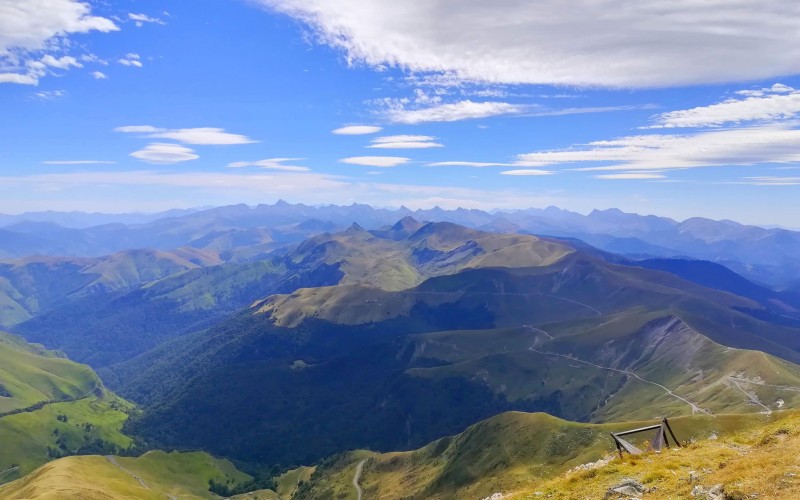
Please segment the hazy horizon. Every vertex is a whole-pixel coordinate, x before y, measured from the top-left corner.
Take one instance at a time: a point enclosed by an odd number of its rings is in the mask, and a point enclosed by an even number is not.
[[[393,2],[274,0],[118,3],[57,0],[39,8],[36,0],[0,19],[0,101],[9,119],[0,124],[3,155],[0,164],[0,211],[161,211],[173,208],[276,201],[390,206],[497,209],[554,205],[582,213],[606,207],[683,219],[698,216],[753,224],[793,226],[797,215],[800,126],[800,42],[785,20],[797,15],[793,6],[777,1],[754,17],[746,8],[718,5],[710,17],[703,2],[609,10],[593,1],[567,12],[556,2],[542,2],[535,9],[513,2],[488,9],[480,2],[467,2],[452,16],[446,2]]]

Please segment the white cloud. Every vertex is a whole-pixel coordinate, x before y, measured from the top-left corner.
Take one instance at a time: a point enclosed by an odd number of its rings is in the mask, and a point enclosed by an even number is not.
[[[380,112],[393,123],[414,124],[433,122],[448,122],[522,113],[532,108],[530,106],[500,102],[475,102],[468,100],[419,108],[410,106],[403,100],[385,100],[386,108]]]
[[[108,78],[107,75],[102,72],[98,71],[95,71],[90,74],[96,79],[106,79]]]
[[[678,135],[639,135],[604,141],[596,141],[579,147],[563,150],[542,151],[519,155],[518,159],[532,166],[541,166],[561,164],[594,163],[601,165],[587,167],[580,170],[620,170],[631,171],[675,169],[735,165],[751,165],[765,163],[800,163],[800,149],[796,148],[800,141],[800,131],[783,126],[773,125],[757,127],[745,127],[707,131],[694,134]]]
[[[0,73],[0,83],[12,83],[26,85],[38,85],[39,77],[35,75],[29,74],[7,73]]]
[[[122,58],[118,59],[118,63],[125,66],[142,68],[143,66],[140,55],[135,53],[128,53]]]
[[[44,161],[41,163],[48,165],[83,165],[106,164],[114,164],[117,162],[111,161],[89,160],[52,160],[48,161]]]
[[[514,169],[514,170],[501,171],[501,175],[518,176],[539,176],[550,175],[554,173],[553,171],[544,170],[536,169]]]
[[[133,157],[149,163],[160,164],[173,164],[197,159],[200,157],[191,149],[177,144],[161,143],[151,143],[141,150],[135,151],[129,155]]]
[[[104,66],[108,66],[108,61],[102,59],[95,54],[90,53],[82,55],[80,59],[85,62],[99,64]]]
[[[14,50],[36,51],[45,49],[48,42],[57,37],[63,37],[73,34],[94,31],[106,32],[115,31],[119,29],[111,20],[91,15],[91,8],[88,3],[72,0],[27,0],[23,1],[3,0],[0,4],[0,55],[7,55]]]
[[[365,135],[377,133],[381,131],[383,127],[373,126],[354,125],[350,126],[346,126],[333,130],[332,133],[338,135]]]
[[[386,136],[373,139],[371,145],[367,148],[392,149],[419,149],[444,147],[443,144],[435,142],[437,137],[420,135],[396,135],[392,136]]]
[[[135,22],[137,27],[142,27],[146,23],[153,23],[163,25],[167,24],[164,21],[158,18],[154,18],[142,13],[129,13],[128,16],[129,19]]]
[[[256,142],[246,136],[239,134],[228,133],[223,128],[204,127],[179,129],[170,129],[160,128],[148,125],[136,125],[132,126],[124,126],[113,129],[118,132],[129,133],[137,133],[148,134],[144,137],[174,140],[185,144],[198,145],[231,145],[248,144]]]
[[[186,129],[177,129],[154,133],[148,136],[154,138],[162,138],[175,140],[183,143],[197,145],[227,145],[248,144],[256,142],[244,135],[229,133],[220,128],[188,128]]]
[[[226,166],[229,168],[241,168],[253,166],[271,170],[291,172],[303,172],[310,171],[310,168],[304,166],[286,165],[284,163],[304,160],[304,158],[272,158],[251,162],[243,161],[230,163]]]
[[[67,92],[63,90],[53,90],[49,91],[40,91],[33,94],[34,98],[45,101],[49,101],[57,99],[66,96]]]
[[[736,92],[739,97],[708,106],[703,106],[685,110],[672,111],[655,116],[656,125],[647,128],[711,127],[717,127],[730,124],[739,124],[747,122],[766,121],[774,121],[792,118],[800,115],[800,90],[780,84],[776,84],[771,87],[752,91],[748,90]]]
[[[159,128],[148,125],[133,125],[131,126],[125,126],[117,127],[113,130],[117,132],[130,133],[153,133],[165,131],[168,129]]]
[[[70,46],[72,35],[97,31],[106,33],[120,29],[109,19],[91,15],[91,8],[88,3],[75,0],[28,0],[24,1],[0,0],[0,83],[11,83],[37,85],[40,78],[48,74],[47,68],[67,69],[80,66],[76,59],[70,56],[55,57],[53,54]]]
[[[377,167],[395,167],[406,163],[410,161],[410,158],[386,156],[362,156],[360,157],[350,157],[339,160],[340,162],[348,164]]]
[[[77,61],[74,57],[70,56],[64,56],[57,58],[48,54],[42,57],[41,62],[46,65],[54,68],[63,69],[68,69],[71,67],[83,67],[83,65]]]
[[[800,73],[800,3],[783,0],[684,0],[677,2],[606,0],[575,0],[567,9],[561,0],[522,1],[518,0],[465,0],[455,3],[451,0],[259,0],[261,4],[306,22],[320,42],[343,50],[351,63],[393,66],[416,72],[453,73],[460,79],[495,83],[627,87],[656,87],[754,80]]]
[[[514,165],[510,163],[479,162],[463,161],[446,161],[442,162],[438,162],[430,163],[426,166],[436,167],[453,166],[483,167],[493,167],[498,166],[509,167]]]
[[[609,174],[604,174],[593,176],[598,179],[609,180],[636,180],[659,179],[663,179],[667,177],[663,174],[655,173],[627,172],[623,173]]]
[[[800,177],[785,177],[763,176],[757,177],[746,177],[744,184],[767,186],[791,186],[800,185]]]

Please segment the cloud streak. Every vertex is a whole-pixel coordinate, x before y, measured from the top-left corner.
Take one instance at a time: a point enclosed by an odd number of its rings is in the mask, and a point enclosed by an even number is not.
[[[336,135],[365,135],[377,133],[381,131],[383,127],[375,126],[353,125],[336,128],[330,132]]]
[[[386,136],[373,139],[371,145],[367,146],[368,148],[389,149],[417,149],[440,148],[445,146],[435,141],[437,137],[421,135],[395,135],[393,136]]]
[[[161,143],[151,143],[144,148],[130,154],[130,156],[149,163],[156,164],[174,164],[198,159],[199,157],[194,150],[177,144]]]
[[[518,159],[533,166],[593,164],[579,170],[613,170],[636,171],[678,169],[704,167],[766,164],[770,163],[779,164],[800,162],[800,150],[796,147],[800,140],[800,131],[784,126],[745,127],[700,132],[695,134],[667,135],[654,134],[629,136],[611,140],[592,142],[586,145],[564,150],[542,151],[519,155]]]
[[[387,168],[394,167],[408,163],[410,159],[405,157],[383,156],[360,156],[358,157],[350,157],[339,160],[341,163],[364,166]]]
[[[685,110],[678,110],[660,114],[655,117],[656,124],[647,128],[691,128],[714,127],[751,122],[769,122],[789,119],[800,115],[800,90],[780,84],[776,84],[771,87],[755,91],[743,91],[737,92],[737,97],[709,106],[703,106]]]
[[[191,145],[234,145],[249,144],[257,142],[244,135],[229,133],[221,128],[206,127],[194,128],[172,129],[160,128],[149,125],[134,125],[114,128],[115,132],[145,134],[146,138],[168,139]]]
[[[286,165],[284,163],[304,160],[304,158],[272,158],[251,162],[243,161],[230,163],[226,166],[229,168],[241,168],[253,166],[271,170],[290,172],[306,172],[312,170],[306,166]]]
[[[754,80],[800,73],[800,4],[783,0],[764,0],[756,5],[751,0],[686,0],[678,2],[627,2],[619,0],[575,0],[567,10],[559,0],[544,0],[534,3],[515,0],[499,0],[489,3],[479,0],[464,0],[457,5],[445,0],[257,0],[265,6],[294,17],[309,26],[313,37],[320,43],[342,50],[351,64],[364,64],[377,68],[391,66],[414,72],[454,75],[457,79],[490,83],[620,87],[658,87]]]
[[[466,100],[450,103],[438,104],[426,107],[409,107],[404,100],[385,101],[386,107],[380,112],[385,118],[394,123],[407,124],[416,124],[436,122],[449,122],[498,116],[520,114],[530,110],[531,106],[497,101],[477,102]]]

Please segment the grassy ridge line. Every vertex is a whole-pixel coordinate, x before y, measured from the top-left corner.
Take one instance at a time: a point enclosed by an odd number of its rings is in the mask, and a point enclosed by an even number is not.
[[[294,497],[298,500],[325,498],[356,498],[352,482],[357,464],[367,458],[361,481],[365,498],[398,499],[429,499],[484,498],[499,492],[528,491],[528,486],[543,484],[580,465],[593,462],[613,453],[615,449],[608,433],[650,424],[654,421],[601,424],[588,424],[565,421],[545,414],[509,412],[474,425],[461,434],[439,440],[415,451],[378,454],[366,452],[355,452],[342,455],[324,461]],[[796,422],[800,433],[800,411],[763,414],[678,417],[670,420],[675,433],[683,442],[700,441],[713,436],[730,436],[750,428],[759,428],[783,422]],[[601,495],[583,495],[574,498],[601,498]],[[556,494],[550,497],[561,498]]]
[[[0,413],[0,418],[12,415],[23,413],[27,413],[39,410],[48,405],[58,403],[67,403],[79,401],[92,397],[93,396],[84,396],[82,397],[74,398],[62,400],[41,401],[35,404],[25,408],[21,408],[9,411],[4,413]]]
[[[522,488],[507,496],[507,500],[519,500],[537,498],[579,499],[604,497],[606,491],[628,478],[638,481],[647,489],[644,496],[649,499],[691,498],[712,498],[704,493],[715,489],[726,499],[744,499],[748,498],[771,499],[800,498],[800,412],[785,412],[758,425],[745,426],[733,433],[695,441],[684,447],[665,450],[658,454],[650,453],[642,456],[617,458],[600,467],[581,470],[574,470],[543,482]]]
[[[15,472],[4,477],[0,482],[6,482],[27,474],[43,464],[60,456],[77,453],[112,453],[127,449],[133,445],[133,440],[122,433],[122,427],[132,409],[130,404],[112,395],[107,395],[102,398],[91,397],[72,402],[53,403],[34,411],[6,416],[0,419],[0,470],[17,467]]]
[[[46,350],[40,346],[29,344],[19,337],[0,331],[0,416],[12,413],[16,410],[23,410],[44,402],[75,400],[99,393],[102,389],[102,383],[90,367],[69,361],[60,353]]]
[[[87,366],[72,362],[58,352],[50,351],[12,335],[0,332],[0,431],[0,482],[10,481],[30,472],[50,460],[69,454],[84,453],[113,452],[128,449],[133,441],[121,432],[122,426],[134,408],[131,404],[106,391],[97,375]]]
[[[210,481],[232,487],[245,483],[252,478],[236,469],[230,461],[217,459],[199,451],[187,453],[154,451],[135,458],[125,457],[84,456],[63,458],[46,464],[24,478],[0,487],[0,500],[23,498],[32,499],[79,498],[91,500],[110,499],[206,499],[219,497],[208,490]],[[234,498],[277,500],[278,496],[274,492],[264,490]]]

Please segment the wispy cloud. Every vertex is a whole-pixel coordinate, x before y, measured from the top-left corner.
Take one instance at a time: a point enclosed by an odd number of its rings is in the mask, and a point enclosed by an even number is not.
[[[465,161],[444,161],[442,162],[435,162],[427,164],[427,166],[436,167],[440,167],[461,166],[481,168],[486,167],[495,167],[499,166],[503,167],[507,167],[516,166],[512,163],[481,162]]]
[[[115,161],[89,160],[49,160],[41,162],[46,165],[90,165],[111,164],[115,164]]]
[[[106,74],[102,72],[98,71],[93,71],[91,74],[93,78],[100,80],[102,79],[106,79],[108,78]]]
[[[382,127],[377,126],[355,125],[341,127],[333,130],[332,129],[332,133],[336,135],[365,135],[377,133],[381,131]]]
[[[371,145],[366,147],[372,148],[385,149],[415,149],[438,148],[445,146],[435,141],[437,137],[421,135],[395,135],[393,136],[386,136],[373,139]]]
[[[249,162],[246,161],[234,162],[227,165],[228,168],[241,168],[254,166],[270,170],[293,172],[304,172],[312,170],[306,166],[285,165],[286,162],[302,161],[305,158],[272,158],[257,161]]]
[[[66,96],[67,92],[64,90],[50,90],[48,91],[43,91],[35,92],[32,96],[33,98],[44,101],[50,101],[58,99]]]
[[[533,106],[498,101],[478,102],[467,100],[424,107],[410,106],[406,101],[402,100],[383,100],[384,108],[379,112],[393,123],[414,124],[437,122],[450,122],[506,115],[520,114],[531,110]]]
[[[140,55],[135,53],[128,53],[122,58],[118,59],[118,63],[125,66],[141,68],[143,65]]]
[[[194,150],[177,144],[163,143],[151,143],[144,148],[129,154],[133,157],[149,163],[158,164],[174,164],[198,159],[199,157]]]
[[[168,139],[192,145],[232,145],[249,144],[257,142],[244,135],[229,133],[222,128],[204,127],[195,128],[173,129],[160,128],[148,125],[134,125],[114,128],[116,132],[146,134],[145,137],[149,138]]]
[[[591,163],[596,164],[579,169],[584,170],[621,170],[625,171],[658,170],[737,165],[752,165],[764,163],[794,163],[800,161],[800,151],[796,148],[800,140],[800,131],[782,126],[773,125],[758,127],[746,127],[699,132],[695,134],[668,135],[650,134],[629,136],[611,140],[597,141],[563,150],[540,151],[519,155],[519,160],[534,166]]]
[[[800,177],[787,177],[765,176],[759,176],[755,177],[746,177],[743,183],[746,184],[764,186],[791,186],[800,185]]]
[[[594,177],[598,179],[609,180],[638,180],[661,179],[667,178],[664,174],[656,173],[628,172],[623,173],[607,174],[595,175]]]
[[[715,127],[752,122],[770,122],[795,118],[800,114],[800,90],[781,84],[776,84],[771,87],[758,90],[748,90],[736,92],[737,96],[709,106],[703,106],[685,110],[672,111],[660,114],[655,117],[655,124],[646,128],[688,128]]]
[[[389,156],[361,156],[357,157],[351,157],[338,160],[342,163],[365,166],[388,168],[405,164],[409,162],[410,158]]]
[[[568,10],[560,0],[541,0],[535,3],[509,0],[459,2],[457,10],[449,0],[259,0],[262,4],[309,24],[318,42],[343,51],[350,63],[362,63],[376,68],[395,67],[412,72],[452,75],[459,80],[512,84],[545,84],[588,87],[645,88],[755,80],[800,73],[800,32],[796,28],[800,15],[800,6],[785,0],[763,0],[756,5],[745,0],[720,1],[688,0],[677,2],[640,2],[631,5],[591,0],[576,0]]]
[[[514,169],[514,170],[501,171],[501,175],[516,176],[542,176],[554,174],[553,171],[537,169]]]
[[[129,13],[128,18],[133,21],[134,21],[137,27],[142,27],[146,23],[152,23],[156,24],[165,25],[166,23],[162,20],[158,18],[148,16],[148,15],[140,13]]]

